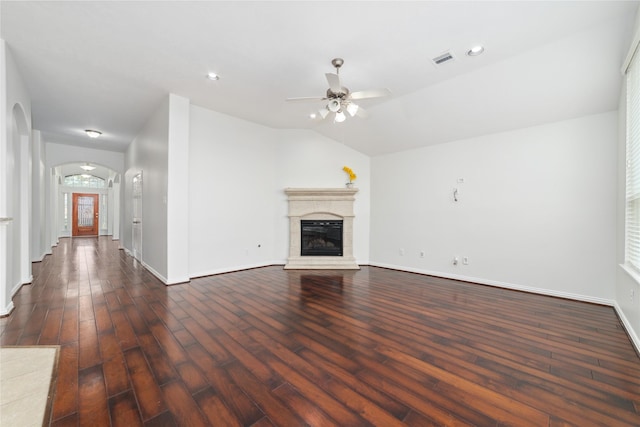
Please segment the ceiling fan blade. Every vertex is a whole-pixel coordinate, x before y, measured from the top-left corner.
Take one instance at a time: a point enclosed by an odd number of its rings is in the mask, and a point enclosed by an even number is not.
[[[329,113],[329,110],[325,108],[321,108],[323,109],[320,109],[318,113],[319,113],[323,120],[324,119],[325,119]]]
[[[330,88],[334,93],[338,93],[342,91],[342,87],[341,85],[339,76],[336,74],[330,73],[326,73],[325,75],[327,79]]]
[[[289,102],[309,102],[326,100],[328,98],[318,97],[298,97],[294,98],[287,98],[286,101]]]
[[[360,108],[357,104],[353,103],[348,103],[348,105],[346,107],[347,112],[349,113],[351,117],[354,117],[358,112]]]
[[[361,99],[381,97],[390,96],[391,94],[391,90],[384,88],[379,89],[375,89],[352,92],[349,96],[349,98],[354,100]]]

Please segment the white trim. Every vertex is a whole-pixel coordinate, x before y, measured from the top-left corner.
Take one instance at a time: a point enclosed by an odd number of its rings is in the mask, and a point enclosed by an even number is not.
[[[2,310],[4,311],[0,311],[0,316],[6,316],[10,314],[13,310],[14,309],[14,305],[12,301],[9,301],[8,305]]]
[[[623,271],[627,273],[628,277],[629,275],[636,283],[640,285],[640,273],[637,272],[624,263],[620,264],[619,265]]]
[[[33,259],[32,260],[31,262],[33,263],[37,263],[42,262],[48,253],[47,252],[43,252],[40,256]]]
[[[637,353],[640,354],[640,339],[634,330],[631,324],[625,315],[623,311],[615,300],[613,306],[622,324],[636,350]]]
[[[162,281],[165,285],[169,284],[167,279],[154,269],[145,262],[143,261],[138,260],[142,266],[155,276],[157,278]]]
[[[640,28],[635,34],[624,62],[621,71],[624,76],[627,72],[632,60],[636,53],[640,44]]]
[[[636,17],[636,23],[635,27],[636,29],[623,64],[621,71],[622,75],[626,74],[628,68],[640,44],[640,9],[637,10]]]
[[[18,283],[12,287],[10,295],[12,296],[10,298],[12,299],[21,288],[24,285],[30,284],[28,283]]]

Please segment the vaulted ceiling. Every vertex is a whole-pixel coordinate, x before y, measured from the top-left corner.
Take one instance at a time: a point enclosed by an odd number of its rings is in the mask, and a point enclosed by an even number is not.
[[[620,69],[630,42],[638,2],[544,1],[518,2],[451,1],[416,2],[385,1],[193,2],[39,1],[0,3],[1,34],[14,58],[32,99],[33,128],[41,130],[45,141],[123,151],[169,92],[189,98],[193,104],[278,129],[312,129],[367,154],[376,155],[617,109],[622,75]],[[389,88],[393,96],[359,102],[369,113],[369,118],[349,118],[343,123],[308,118],[322,103],[285,103],[287,97],[322,96],[328,87],[323,73],[334,72],[330,61],[337,56],[346,60],[340,72],[343,84],[353,91],[372,88]],[[437,67],[431,60],[444,52],[451,52],[455,59]],[[83,129],[98,128],[104,135],[96,141],[86,138]],[[466,56],[468,49],[480,43],[486,50],[481,56]],[[221,76],[216,82],[204,78],[212,70]]]

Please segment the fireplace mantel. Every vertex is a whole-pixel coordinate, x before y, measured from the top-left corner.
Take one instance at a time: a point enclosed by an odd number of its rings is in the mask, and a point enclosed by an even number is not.
[[[290,248],[288,261],[284,269],[359,269],[353,254],[353,223],[354,219],[353,206],[358,188],[286,188],[284,192],[288,195],[290,226]],[[326,220],[343,219],[343,256],[301,256],[301,223],[302,219],[317,220]]]

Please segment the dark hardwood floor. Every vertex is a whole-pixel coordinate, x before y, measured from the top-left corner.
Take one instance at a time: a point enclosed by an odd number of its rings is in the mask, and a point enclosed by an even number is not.
[[[640,361],[612,308],[371,267],[356,272],[322,271],[284,271],[280,265],[196,279],[188,284],[166,287],[106,237],[64,239],[42,263],[34,264],[34,283],[23,287],[14,299],[15,311],[0,321],[1,345],[61,345],[60,365],[52,410],[52,426],[173,426],[363,426],[427,425],[526,426],[640,426]]]

